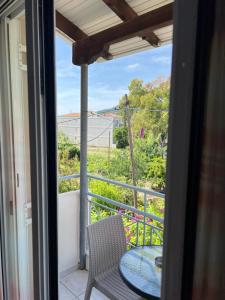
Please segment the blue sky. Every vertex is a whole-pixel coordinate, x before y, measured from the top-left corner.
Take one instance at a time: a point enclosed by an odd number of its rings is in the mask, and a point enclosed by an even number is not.
[[[124,57],[101,63],[96,63],[89,66],[89,111],[95,111],[112,107],[118,104],[119,99],[127,92],[130,81],[135,78],[141,79],[146,83],[151,81],[160,76],[166,77],[170,76],[171,68],[171,62],[172,46],[168,45],[162,47],[153,49]],[[73,112],[79,112],[80,108],[80,67],[73,65],[71,61],[72,59],[72,54],[71,45],[57,35],[56,40],[56,64],[57,86],[57,105],[58,115]]]

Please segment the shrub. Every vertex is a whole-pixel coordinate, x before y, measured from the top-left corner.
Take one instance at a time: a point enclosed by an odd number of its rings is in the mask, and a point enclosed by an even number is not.
[[[129,145],[128,140],[128,131],[126,127],[119,127],[114,129],[114,134],[113,132],[115,143],[116,143],[116,147],[119,149],[123,149],[127,147]]]
[[[74,146],[71,146],[68,150],[68,160],[70,160],[76,158],[79,160],[80,160],[80,150],[77,148],[79,147],[77,147],[73,145]]]
[[[160,157],[153,157],[150,162],[149,165],[148,177],[151,183],[152,187],[153,188],[160,191],[164,191],[165,190],[166,172],[166,161],[164,158]]]

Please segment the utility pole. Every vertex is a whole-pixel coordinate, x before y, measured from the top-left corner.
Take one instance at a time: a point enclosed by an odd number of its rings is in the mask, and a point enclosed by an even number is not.
[[[128,99],[127,94],[125,94],[125,109],[127,121],[128,131],[128,137],[130,153],[131,166],[132,170],[132,177],[133,185],[136,186],[137,182],[136,172],[136,168],[134,156],[133,142],[133,138],[132,134],[130,118],[129,104],[129,100]],[[137,208],[137,191],[135,191],[133,192],[134,196],[134,207]]]

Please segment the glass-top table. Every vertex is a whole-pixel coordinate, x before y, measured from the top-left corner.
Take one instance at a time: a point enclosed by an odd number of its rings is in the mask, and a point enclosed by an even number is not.
[[[143,297],[147,299],[160,299],[161,283],[161,269],[155,265],[155,258],[161,256],[162,256],[162,246],[143,246],[134,248],[124,253],[120,260],[119,267],[120,274],[125,283],[135,292]]]

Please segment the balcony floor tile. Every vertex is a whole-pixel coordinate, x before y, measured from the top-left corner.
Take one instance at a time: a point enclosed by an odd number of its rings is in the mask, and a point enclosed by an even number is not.
[[[92,290],[92,294],[91,295],[90,300],[109,300],[109,298],[107,297],[99,291],[97,289],[93,288]],[[84,295],[86,294],[81,294],[83,295],[80,295],[78,299],[80,300],[84,300]]]
[[[65,278],[61,279],[61,283],[76,296],[78,297],[79,296],[85,292],[87,283],[88,276],[88,272],[86,271],[84,271],[78,270],[66,276]]]
[[[74,297],[76,296],[72,294],[66,287],[61,284],[59,284],[59,300],[74,300],[78,298],[76,297]]]
[[[59,300],[72,300],[76,299],[79,300],[83,300],[84,298],[88,276],[88,272],[86,271],[77,270],[60,280],[60,285],[59,296],[60,294]],[[106,296],[99,291],[97,289],[93,288],[90,300],[110,300]]]

